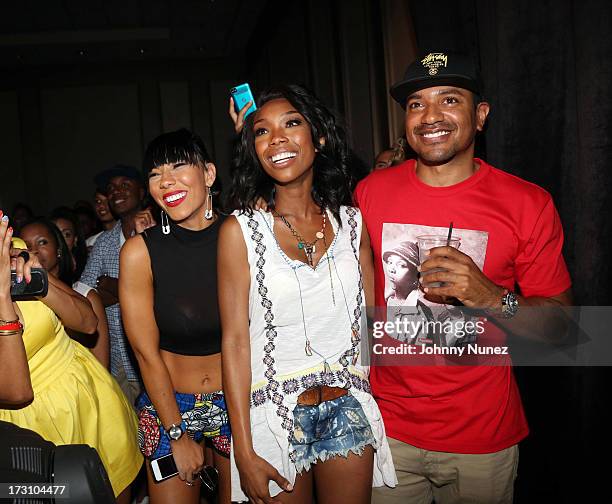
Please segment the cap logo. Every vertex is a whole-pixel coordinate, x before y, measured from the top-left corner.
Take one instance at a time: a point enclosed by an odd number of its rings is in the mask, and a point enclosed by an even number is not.
[[[421,60],[422,65],[427,68],[430,76],[433,76],[437,74],[440,67],[446,67],[447,65],[448,56],[443,53],[430,53]]]

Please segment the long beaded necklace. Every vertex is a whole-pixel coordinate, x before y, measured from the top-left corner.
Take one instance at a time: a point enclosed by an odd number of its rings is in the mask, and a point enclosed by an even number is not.
[[[309,242],[305,240],[289,222],[284,215],[278,213],[276,210],[272,209],[272,213],[279,218],[287,227],[297,241],[297,248],[304,251],[308,265],[314,267],[313,254],[317,251],[315,246],[318,241],[325,238],[324,230],[325,231],[327,218],[325,210],[322,214],[322,226],[321,230],[315,233],[315,240]]]
[[[272,213],[280,219],[287,227],[298,242],[297,248],[304,251],[307,261],[310,267],[314,267],[313,256],[316,250],[315,245],[319,240],[323,240],[325,248],[325,255],[329,254],[324,232],[326,227],[327,217],[327,213],[324,208],[322,212],[322,227],[320,231],[316,232],[314,241],[307,242],[288,221],[285,216],[272,209]],[[327,374],[332,372],[325,356],[318,352],[312,345],[307,333],[306,328],[303,302],[301,286],[299,279],[295,270],[294,272],[298,285],[300,296],[300,302],[302,314],[305,342],[306,340],[304,351],[307,356],[312,356],[314,352],[320,357],[324,359],[324,372]],[[330,261],[327,257],[332,299],[333,305],[336,305]]]

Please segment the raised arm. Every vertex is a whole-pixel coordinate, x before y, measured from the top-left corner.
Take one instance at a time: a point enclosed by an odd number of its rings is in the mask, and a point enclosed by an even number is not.
[[[86,299],[71,288],[52,275],[48,275],[48,292],[46,296],[38,298],[47,306],[59,317],[65,327],[87,334],[92,334],[96,332],[98,321],[90,303]],[[41,266],[36,255],[31,254],[27,263],[23,265],[23,261],[19,261],[15,264],[16,276],[24,278],[27,283],[31,280],[31,268],[40,268]],[[19,249],[11,249],[11,256],[16,257],[22,251]]]
[[[484,274],[469,256],[452,247],[439,247],[431,250],[427,261],[421,265],[421,271],[428,274],[420,277],[428,294],[454,297],[470,308],[485,308],[494,322],[518,336],[550,343],[558,343],[567,336],[569,311],[564,307],[572,305],[571,282],[562,256],[563,234],[560,218],[549,195],[542,199],[540,210],[531,214],[526,228],[532,231],[520,236],[518,253],[514,260],[514,277],[523,295],[517,295],[519,309],[514,317],[507,319],[501,318],[502,298],[505,288],[496,284]],[[443,281],[445,286],[436,288],[426,285],[430,282]],[[427,273],[432,268],[444,269],[435,273]],[[542,307],[542,310],[526,309],[528,307]]]
[[[273,479],[283,488],[289,491],[293,488],[271,465],[255,453],[252,440],[250,422],[251,355],[249,325],[249,307],[250,273],[246,247],[239,224],[235,217],[229,217],[222,225],[219,236],[218,253],[218,290],[222,332],[223,386],[231,424],[236,464],[240,473],[241,486],[251,502],[277,502],[269,496],[268,482]]]
[[[569,312],[563,308],[572,304],[572,293],[570,288],[556,295],[550,296],[527,296],[517,295],[519,310],[514,317],[507,319],[501,316],[501,302],[505,289],[487,278],[470,257],[452,247],[438,247],[431,250],[427,261],[420,268],[426,274],[421,277],[426,293],[456,298],[468,308],[488,309],[488,317],[498,325],[516,335],[541,342],[554,343],[561,342],[566,337],[569,318]],[[446,282],[444,287],[429,287],[427,282],[438,282]],[[427,274],[428,269],[442,268],[446,271]],[[528,307],[543,307],[541,311],[524,309]]]
[[[103,366],[108,369],[110,361],[110,345],[108,329],[108,324],[105,310],[99,295],[96,290],[79,281],[73,285],[73,289],[80,294],[86,297],[90,304],[97,318],[97,325],[95,333],[90,335],[72,330],[67,331],[70,337],[88,348]]]
[[[16,334],[0,335],[0,402],[14,405],[26,403],[32,401],[33,395],[27,358],[21,331],[17,331]],[[11,244],[12,230],[8,231],[8,219],[2,219],[0,223],[0,320],[11,322],[17,320],[18,316],[10,295],[11,271],[11,258],[9,253]]]
[[[234,108],[234,101],[232,97],[230,97],[229,102],[229,108],[228,112],[234,124],[234,128],[237,135],[240,133],[243,127],[244,123],[244,117],[247,111],[250,107],[252,105],[252,101],[248,101],[237,114]]]
[[[88,300],[79,294],[59,280],[51,275],[49,275],[49,287],[47,296],[41,299],[61,320],[64,326],[86,334],[93,334],[97,331],[98,320],[92,307]]]
[[[119,295],[121,306],[122,318],[126,334],[138,362],[146,390],[155,408],[164,427],[181,424],[182,418],[176,403],[172,381],[159,349],[159,331],[155,320],[153,279],[149,255],[142,236],[138,235],[129,239],[121,249],[120,259]],[[203,448],[186,434],[177,441],[171,441],[171,446],[180,479],[191,482],[194,474],[200,471],[204,462]]]

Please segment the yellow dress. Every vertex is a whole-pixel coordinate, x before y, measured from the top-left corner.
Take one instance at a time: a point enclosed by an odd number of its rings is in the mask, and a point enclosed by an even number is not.
[[[119,494],[134,480],[142,464],[142,456],[138,448],[136,415],[118,385],[109,373],[97,360],[90,351],[69,337],[56,314],[40,301],[26,301],[17,303],[23,317],[25,329],[23,337],[27,355],[34,395],[33,403],[23,408],[15,410],[0,409],[0,419],[34,431],[55,444],[87,444],[97,450],[108,473],[115,495]]]

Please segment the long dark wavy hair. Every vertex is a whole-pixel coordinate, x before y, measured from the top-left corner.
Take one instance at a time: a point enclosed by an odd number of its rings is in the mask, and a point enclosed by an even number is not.
[[[268,101],[284,98],[303,116],[310,126],[313,144],[317,150],[313,165],[313,177],[312,198],[322,208],[328,208],[340,223],[339,213],[341,205],[351,205],[352,201],[351,193],[354,185],[353,175],[348,165],[349,153],[345,130],[330,110],[312,93],[300,85],[290,84],[272,87],[262,92],[255,102],[260,109]],[[270,208],[274,207],[275,182],[262,168],[254,147],[255,139],[253,124],[256,113],[252,113],[246,119],[236,146],[231,172],[232,182],[228,197],[227,207],[251,215],[256,202],[260,198],[264,199]],[[325,139],[324,143],[319,142],[320,137]]]
[[[49,219],[41,217],[37,217],[29,220],[25,223],[21,229],[21,233],[27,226],[34,224],[39,224],[46,228],[49,233],[54,240],[59,254],[58,261],[58,278],[64,283],[70,286],[79,278],[73,269],[72,257],[65,240],[59,228]]]
[[[205,170],[207,163],[214,163],[210,156],[202,138],[184,127],[178,130],[160,135],[151,141],[146,148],[144,155],[142,169],[146,179],[148,179],[149,173],[154,168],[165,164],[186,163],[198,166]],[[221,184],[218,172],[214,182],[210,189],[213,199],[213,210],[217,213],[222,211],[221,204],[219,196],[221,192]]]

